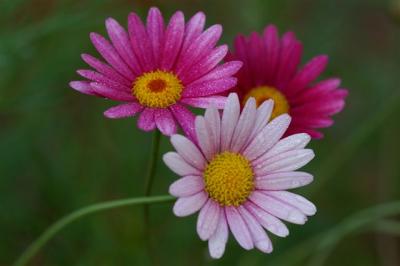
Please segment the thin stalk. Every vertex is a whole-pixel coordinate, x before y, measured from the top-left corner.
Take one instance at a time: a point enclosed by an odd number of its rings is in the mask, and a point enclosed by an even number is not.
[[[154,178],[156,173],[159,156],[159,152],[160,140],[161,135],[160,131],[156,129],[153,135],[152,145],[147,174],[145,181],[145,195],[146,197],[151,195],[152,187],[154,182]],[[159,264],[155,260],[155,256],[153,256],[154,246],[153,248],[150,230],[150,220],[149,216],[150,216],[149,206],[145,204],[144,209],[144,232],[148,253],[153,265]]]
[[[46,229],[20,256],[13,264],[15,266],[21,266],[26,265],[31,258],[33,258],[38,251],[57,233],[66,226],[84,216],[94,213],[115,208],[133,205],[157,203],[173,201],[174,197],[167,195],[163,195],[161,196],[131,198],[115,200],[98,203],[84,207],[73,212],[65,216]]]

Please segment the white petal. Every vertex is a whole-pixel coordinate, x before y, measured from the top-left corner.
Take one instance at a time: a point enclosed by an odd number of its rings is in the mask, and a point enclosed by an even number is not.
[[[311,139],[311,138],[308,134],[304,133],[298,133],[300,134],[295,134],[287,137],[280,140],[266,153],[262,156],[255,160],[254,163],[255,164],[259,163],[265,160],[287,151],[294,150],[302,149],[308,144]]]
[[[289,115],[283,114],[273,120],[265,126],[246,148],[243,153],[249,160],[253,160],[264,154],[266,152],[274,145],[275,145],[282,136],[288,127],[290,123],[291,119]]]
[[[281,219],[292,223],[299,224],[304,224],[307,220],[306,216],[296,208],[281,201],[269,195],[267,195],[258,191],[254,191],[250,196],[250,200],[263,209],[269,213]]]
[[[198,142],[201,149],[206,158],[206,159],[210,161],[213,157],[214,153],[213,152],[213,143],[210,138],[209,134],[204,117],[200,116],[197,116],[195,120],[195,125]]]
[[[241,215],[235,207],[225,207],[225,212],[229,227],[232,233],[239,244],[241,246],[245,249],[248,250],[252,249],[254,247],[251,235],[247,226]]]
[[[234,152],[239,152],[247,142],[254,127],[254,123],[256,118],[256,103],[254,98],[250,98],[246,103],[245,107],[244,107],[237,124],[231,141],[230,150]]]
[[[197,221],[197,232],[199,236],[202,240],[208,240],[214,233],[218,225],[218,224],[220,217],[220,211],[221,207],[214,201],[210,198],[205,205],[204,205],[199,214]]]
[[[203,170],[206,163],[206,161],[204,157],[201,152],[194,143],[187,138],[183,136],[179,135],[173,135],[171,138],[171,142],[174,147],[180,156],[187,162],[193,166],[200,170]]]
[[[164,153],[163,159],[166,165],[173,171],[177,174],[183,176],[192,175],[201,176],[202,174],[199,170],[195,168],[186,162],[178,153],[174,152],[169,152],[165,154]]]
[[[233,134],[239,118],[240,112],[240,105],[238,97],[236,93],[231,93],[228,98],[224,109],[221,124],[221,151],[229,150],[227,149],[229,148],[232,138]]]
[[[198,176],[185,176],[187,177],[180,178],[170,185],[169,189],[169,193],[174,196],[177,197],[185,197],[190,196],[199,192],[203,190],[204,188],[204,180],[202,177]]]
[[[277,218],[259,207],[250,201],[249,201],[244,204],[246,208],[249,212],[253,214],[253,215],[263,227],[272,233],[278,236],[282,237],[286,237],[289,233],[289,231],[285,224],[282,222]]]
[[[250,137],[249,142],[266,126],[269,120],[270,119],[274,104],[273,100],[270,99],[265,101],[259,106],[257,110],[256,119],[253,130]]]
[[[217,108],[213,106],[210,106],[206,111],[204,117],[209,135],[210,140],[213,145],[213,154],[215,154],[219,152],[220,148],[220,137],[221,139],[220,133],[220,129],[221,125],[220,116],[219,112]]]
[[[187,216],[192,214],[200,210],[208,198],[208,194],[203,191],[188,197],[182,197],[178,199],[175,203],[173,208],[173,212],[176,216],[181,217]]]
[[[208,244],[209,250],[211,257],[215,258],[216,259],[221,258],[225,250],[225,248],[228,238],[228,227],[224,211],[221,207],[220,212],[220,217],[219,222],[217,228],[215,232],[210,238]]]
[[[253,242],[256,247],[257,248],[261,251],[265,253],[271,253],[272,251],[272,245],[271,241],[264,230],[260,224],[253,216],[253,215],[248,212],[243,206],[239,206],[238,209],[239,211],[246,223],[252,236]]]
[[[305,214],[309,216],[314,215],[316,212],[316,208],[314,204],[305,198],[299,195],[286,191],[267,191],[269,192],[265,192],[265,193],[270,195],[297,208],[298,209]]]
[[[280,172],[278,173],[274,173],[259,177],[256,178],[255,183],[256,188],[262,190],[284,190],[291,189],[307,185],[313,181],[313,176],[305,172]]]
[[[302,167],[312,160],[315,156],[313,151],[309,149],[302,149],[300,150],[293,150],[286,152],[282,153],[262,162],[263,163],[254,164],[254,171],[257,176],[261,176],[265,175],[269,173],[294,171]]]

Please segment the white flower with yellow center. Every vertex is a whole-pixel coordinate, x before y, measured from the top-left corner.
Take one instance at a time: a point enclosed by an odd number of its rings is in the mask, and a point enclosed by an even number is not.
[[[297,224],[304,224],[309,216],[315,214],[316,207],[304,197],[285,191],[309,184],[313,179],[312,175],[296,170],[308,163],[314,156],[313,150],[303,148],[310,142],[310,136],[303,133],[292,135],[281,139],[290,123],[290,116],[286,114],[281,115],[270,121],[274,104],[271,100],[265,101],[257,108],[255,98],[249,98],[241,113],[239,100],[237,94],[230,94],[221,117],[217,109],[213,107],[207,109],[204,117],[198,116],[195,122],[195,131],[197,138],[193,141],[181,135],[172,135],[171,141],[176,151],[164,154],[164,160],[168,167],[182,177],[170,186],[170,193],[178,198],[172,211],[178,216],[187,216],[200,210],[197,222],[197,232],[202,240],[208,240],[211,257],[218,258],[223,255],[230,230],[240,245],[247,250],[255,248],[267,253],[272,252],[272,244],[263,227],[272,233],[282,237],[287,236],[289,232],[282,220]]]

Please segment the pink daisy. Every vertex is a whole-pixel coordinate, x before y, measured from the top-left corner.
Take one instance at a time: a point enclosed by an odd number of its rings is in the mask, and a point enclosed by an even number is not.
[[[340,88],[340,79],[333,78],[314,83],[317,78],[323,71],[327,64],[329,58],[325,55],[316,56],[299,69],[302,52],[302,43],[297,40],[293,32],[286,32],[280,40],[275,25],[269,25],[264,31],[262,36],[254,32],[247,38],[241,35],[236,37],[234,44],[235,50],[226,56],[228,60],[240,60],[244,63],[237,75],[238,79],[237,91],[243,103],[250,97],[254,97],[259,105],[267,99],[273,99],[275,103],[272,118],[284,113],[289,113],[292,118],[292,122],[287,132],[289,134],[305,132],[315,138],[322,138],[323,134],[315,129],[327,127],[333,125],[332,115],[341,111],[345,104],[345,98],[348,94],[347,90]]]
[[[287,236],[289,232],[282,220],[297,224],[304,224],[308,216],[316,214],[316,207],[305,198],[284,190],[300,187],[309,184],[313,179],[312,175],[296,170],[308,163],[314,156],[313,150],[304,149],[311,137],[303,132],[281,139],[292,119],[286,113],[268,122],[274,108],[272,100],[265,101],[257,109],[255,99],[251,98],[247,101],[241,114],[239,100],[237,94],[230,94],[221,117],[217,109],[213,106],[207,109],[204,117],[198,116],[195,121],[195,131],[197,135],[198,145],[182,135],[173,135],[170,140],[177,152],[170,152],[164,155],[163,160],[171,170],[182,177],[171,185],[169,190],[172,195],[178,197],[173,209],[174,214],[181,217],[200,211],[197,221],[197,232],[202,240],[208,240],[209,254],[214,258],[219,258],[223,255],[230,230],[240,245],[247,250],[255,248],[267,253],[272,252],[272,243],[263,228],[280,237]]]
[[[230,62],[218,65],[226,55],[228,50],[227,45],[215,46],[222,33],[222,27],[216,24],[204,31],[205,15],[201,12],[197,13],[185,24],[183,12],[178,11],[171,18],[168,25],[164,25],[164,20],[158,8],[150,8],[145,26],[136,13],[131,13],[128,18],[128,32],[116,21],[110,17],[106,21],[106,26],[111,42],[95,32],[90,34],[91,41],[106,63],[99,60],[87,54],[82,54],[83,60],[95,70],[77,70],[78,74],[87,79],[86,81],[71,81],[70,86],[79,92],[119,101],[123,103],[107,110],[104,115],[109,118],[119,118],[133,116],[137,113],[141,113],[138,122],[139,128],[149,132],[157,127],[164,135],[173,135],[176,131],[176,121],[182,127],[186,134],[193,135],[194,116],[185,106],[205,108],[211,103],[222,109],[227,98],[217,95],[234,87],[237,80],[233,76],[241,66],[241,62]]]

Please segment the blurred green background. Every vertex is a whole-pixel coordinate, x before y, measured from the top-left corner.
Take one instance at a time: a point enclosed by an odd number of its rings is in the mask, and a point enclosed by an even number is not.
[[[223,43],[230,43],[238,32],[247,34],[254,30],[261,31],[267,23],[276,23],[281,31],[294,30],[304,45],[304,61],[323,52],[330,56],[330,64],[323,76],[340,76],[350,93],[346,109],[335,117],[336,125],[324,131],[326,138],[310,144],[318,156],[305,168],[315,175],[315,183],[296,191],[312,200],[318,206],[318,212],[305,226],[289,225],[291,233],[285,240],[273,236],[274,251],[271,255],[242,250],[231,237],[224,257],[217,261],[209,259],[206,243],[199,239],[195,230],[196,216],[182,219],[173,216],[170,203],[151,206],[151,227],[155,248],[152,256],[158,265],[364,265],[400,265],[400,222],[397,215],[380,218],[384,208],[380,207],[371,212],[356,214],[363,209],[398,199],[400,194],[400,139],[400,1],[366,0],[340,0],[336,1],[304,0],[297,1],[233,0],[214,1],[209,0],[109,1],[49,0],[0,0],[0,261],[0,265],[8,265],[52,222],[75,209],[99,201],[143,195],[145,174],[151,143],[151,135],[137,130],[135,119],[107,120],[101,112],[114,103],[86,96],[69,89],[68,82],[78,78],[75,69],[87,67],[80,58],[80,53],[87,52],[97,55],[89,40],[88,32],[95,31],[105,35],[104,20],[110,15],[125,25],[128,13],[133,10],[144,17],[149,7],[155,5],[161,9],[167,18],[177,9],[183,10],[187,18],[199,10],[206,12],[208,25],[219,23],[224,25]],[[144,242],[142,207],[126,207],[96,214],[72,224],[62,231],[32,260],[31,265],[150,265],[150,260]],[[160,161],[153,194],[165,194],[170,183],[177,178]],[[163,137],[161,152],[171,150],[170,143]]]

